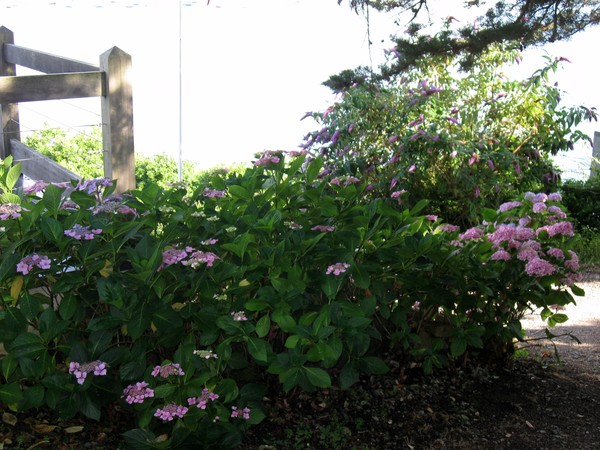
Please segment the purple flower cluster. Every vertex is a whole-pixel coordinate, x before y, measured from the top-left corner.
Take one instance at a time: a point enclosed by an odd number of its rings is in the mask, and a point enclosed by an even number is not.
[[[106,375],[107,371],[107,363],[98,360],[90,362],[81,364],[77,362],[72,361],[69,365],[69,374],[74,375],[76,379],[78,384],[83,384],[89,372],[97,376],[102,376]]]
[[[350,266],[350,264],[346,263],[337,263],[332,265],[327,268],[326,273],[328,275],[332,274],[335,276],[339,276],[347,270]]]
[[[95,236],[101,233],[103,231],[100,229],[91,229],[91,226],[84,226],[76,223],[73,227],[64,231],[64,235],[71,237],[77,240],[93,240]]]
[[[232,411],[230,417],[233,418],[242,418],[245,420],[249,420],[250,418],[250,414],[251,410],[250,409],[246,407],[241,410],[234,406],[231,407]]]
[[[98,178],[96,179],[84,180],[80,181],[76,187],[77,191],[84,191],[89,194],[99,193],[102,188],[110,187],[114,184],[110,179],[106,178]]]
[[[248,320],[246,316],[244,311],[238,311],[234,312],[231,312],[231,315],[234,321],[246,321]]]
[[[278,156],[274,156],[269,152],[267,151],[258,159],[254,162],[254,165],[259,166],[267,166],[271,164],[276,164],[280,162],[280,158]]]
[[[165,405],[162,409],[158,408],[153,416],[160,418],[164,421],[172,421],[176,417],[182,418],[187,413],[188,409],[187,407],[174,403],[168,404],[170,405]]]
[[[34,253],[25,257],[18,263],[16,267],[16,271],[26,275],[33,270],[34,267],[37,267],[41,269],[49,269],[51,264],[50,260],[47,256]]]
[[[123,392],[123,396],[128,404],[135,404],[133,403],[141,404],[146,398],[150,398],[154,397],[154,393],[153,389],[149,388],[146,382],[142,381],[126,387]]]
[[[8,203],[0,205],[0,220],[15,219],[21,217],[21,211],[26,210],[17,204],[12,203]]]
[[[316,225],[311,228],[312,231],[327,232],[331,232],[335,230],[335,226],[325,225]]]
[[[203,196],[209,198],[222,198],[226,195],[224,190],[219,190],[215,189],[205,188],[203,192]]]
[[[179,263],[184,266],[189,266],[195,269],[199,267],[202,264],[206,264],[208,267],[212,267],[216,261],[220,259],[217,255],[211,252],[204,252],[188,246],[182,249],[172,247],[165,250],[162,255],[163,259],[162,263],[157,270],[161,270],[168,266]],[[204,241],[203,244],[206,243],[213,244],[217,242],[216,238],[208,241]]]
[[[167,378],[172,375],[179,376],[184,376],[185,374],[178,363],[167,363],[169,364],[155,366],[151,374],[152,376],[156,377],[160,376],[162,378]]]
[[[217,400],[219,397],[219,395],[211,392],[205,387],[202,391],[201,396],[188,398],[187,401],[189,406],[194,406],[194,405],[198,408],[203,410],[206,409],[208,402]]]
[[[36,194],[45,190],[48,185],[49,184],[41,180],[37,180],[32,184],[26,187],[24,187],[23,192],[26,194]]]

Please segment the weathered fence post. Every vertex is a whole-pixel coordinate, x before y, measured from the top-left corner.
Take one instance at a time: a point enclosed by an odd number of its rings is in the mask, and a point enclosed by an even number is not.
[[[121,192],[131,189],[135,189],[135,167],[133,124],[133,97],[131,79],[131,56],[116,47],[114,47],[100,56],[100,70],[105,72],[105,84],[101,101],[104,155],[104,171],[105,177],[118,180],[117,189]]]
[[[1,126],[0,132],[1,136],[0,141],[0,158],[3,159],[10,154],[10,139],[15,139],[20,140],[19,112],[17,103],[8,103],[4,104],[0,104]],[[4,44],[14,44],[14,33],[3,25],[0,29],[0,76],[16,76],[16,65],[5,62],[4,51]]]
[[[595,178],[600,170],[600,132],[596,131],[594,134],[592,158],[590,169],[590,178]]]

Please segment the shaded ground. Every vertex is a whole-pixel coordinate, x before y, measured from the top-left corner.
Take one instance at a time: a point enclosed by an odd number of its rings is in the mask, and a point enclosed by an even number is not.
[[[270,418],[258,426],[251,428],[241,450],[336,449],[343,450],[454,449],[583,450],[600,449],[600,312],[595,300],[600,298],[600,282],[593,285],[583,287],[589,292],[574,311],[568,311],[571,321],[553,330],[556,334],[571,332],[583,341],[580,345],[565,337],[557,342],[563,364],[556,364],[553,345],[543,341],[538,346],[520,352],[512,367],[492,371],[485,369],[441,373],[434,379],[425,379],[416,371],[408,375],[396,368],[388,376],[361,380],[360,384],[347,391],[332,389],[313,395],[299,392],[286,397],[267,399]],[[123,448],[119,434],[129,428],[128,419],[118,409],[99,423],[79,420],[59,424],[48,411],[14,415],[0,404],[0,448],[21,449],[45,448],[56,449],[112,449]],[[530,337],[543,336],[539,321],[531,317],[523,322]]]

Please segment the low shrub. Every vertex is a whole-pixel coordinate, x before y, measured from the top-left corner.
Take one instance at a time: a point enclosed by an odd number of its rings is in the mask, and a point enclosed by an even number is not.
[[[214,175],[209,186],[190,191],[180,186],[164,189],[154,184],[116,196],[113,183],[105,178],[72,183],[70,196],[65,198],[65,187],[38,182],[22,195],[11,194],[20,170],[5,159],[0,175],[2,194],[0,210],[0,294],[0,341],[7,352],[0,357],[0,399],[16,411],[49,406],[63,418],[81,414],[99,421],[102,411],[118,403],[134,416],[138,427],[124,434],[128,445],[135,448],[169,448],[188,442],[202,448],[232,448],[241,442],[245,428],[264,419],[263,396],[300,389],[310,392],[337,384],[347,390],[364,374],[378,375],[388,371],[387,360],[421,366],[426,373],[448,364],[464,364],[473,359],[505,359],[512,351],[514,338],[521,338],[519,318],[529,309],[538,308],[550,326],[568,318],[551,312],[550,305],[573,303],[572,294],[584,294],[576,285],[578,256],[568,248],[573,231],[560,206],[560,196],[528,193],[523,199],[502,205],[498,211],[486,210],[480,226],[463,231],[432,216],[418,215],[425,201],[408,210],[399,203],[403,193],[365,200],[366,184],[355,178],[322,178],[322,160],[278,153],[265,153],[243,174]]]

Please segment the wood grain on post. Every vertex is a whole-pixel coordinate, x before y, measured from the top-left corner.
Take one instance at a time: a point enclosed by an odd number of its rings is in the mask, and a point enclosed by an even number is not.
[[[116,47],[114,47],[100,56],[100,70],[105,72],[103,95],[101,101],[104,153],[104,169],[105,177],[117,180],[117,192],[122,192],[131,189],[135,189],[135,168],[133,122],[133,100],[131,80],[131,56]]]
[[[10,139],[20,140],[19,112],[17,103],[0,103],[1,128],[0,131],[0,158],[4,159],[11,153],[10,146]],[[5,61],[4,52],[5,44],[14,44],[14,35],[12,31],[3,26],[0,29],[0,77],[16,75],[16,69],[15,65]]]

